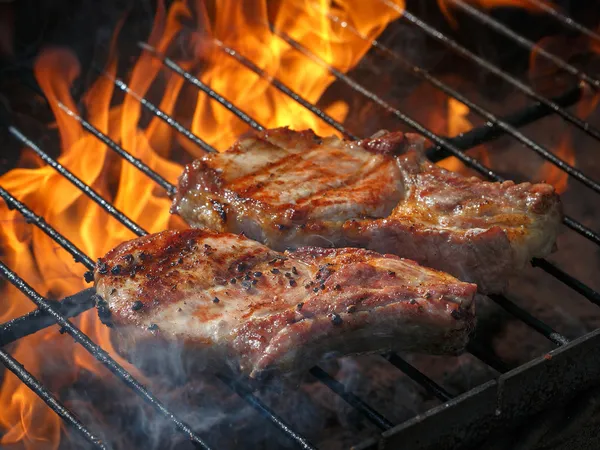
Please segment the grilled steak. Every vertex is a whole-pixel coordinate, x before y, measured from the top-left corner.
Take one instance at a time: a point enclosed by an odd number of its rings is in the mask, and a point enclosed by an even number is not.
[[[410,350],[434,353],[458,353],[463,349],[474,324],[474,297],[476,286],[393,255],[383,255],[364,249],[337,249],[303,248],[293,252],[278,253],[253,240],[233,234],[200,230],[164,231],[123,243],[99,260],[95,273],[96,291],[102,298],[102,317],[111,321],[121,335],[120,346],[125,352],[144,342],[181,342],[205,361],[229,360],[239,370],[253,376],[268,370],[297,371],[313,365],[325,353],[338,352],[344,355],[387,350]]]
[[[334,137],[320,138],[311,131],[297,132],[284,128],[266,131],[239,141],[228,152],[207,155],[187,166],[180,180],[172,211],[178,213],[192,226],[244,234],[277,250],[312,245],[332,247],[363,247],[381,252],[392,253],[449,273],[463,280],[477,283],[481,292],[501,292],[510,276],[521,270],[532,257],[544,257],[553,250],[561,218],[560,202],[551,185],[543,184],[491,183],[445,170],[427,161],[423,151],[423,139],[418,136],[396,132],[357,142],[344,141]]]

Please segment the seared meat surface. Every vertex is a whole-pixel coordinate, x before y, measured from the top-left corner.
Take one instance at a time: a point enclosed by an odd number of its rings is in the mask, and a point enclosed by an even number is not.
[[[207,155],[187,166],[181,178],[172,211],[178,213],[192,226],[244,234],[277,250],[313,245],[328,247],[361,247],[398,255],[449,273],[463,280],[477,283],[482,292],[501,292],[509,278],[523,268],[532,257],[544,257],[553,250],[561,218],[560,202],[552,186],[546,184],[486,182],[442,169],[426,159],[423,150],[423,139],[418,136],[396,132],[357,142],[344,141],[335,137],[320,138],[311,131],[297,132],[284,128],[265,131],[239,141],[228,152]]]
[[[303,248],[293,252],[278,253],[253,240],[233,234],[200,230],[164,231],[120,244],[99,261],[95,273],[96,292],[102,297],[103,317],[109,317],[120,338],[119,346],[127,354],[138,345],[179,342],[205,361],[228,361],[236,369],[253,377],[270,369],[297,371],[312,366],[326,353],[337,352],[343,355],[389,350],[410,350],[441,354],[462,352],[474,323],[474,297],[476,286],[393,255],[383,255],[369,250],[352,248],[340,249]]]

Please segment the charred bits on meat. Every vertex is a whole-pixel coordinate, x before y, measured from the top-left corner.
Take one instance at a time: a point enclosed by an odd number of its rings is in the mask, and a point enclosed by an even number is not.
[[[108,268],[107,264],[99,259],[98,258],[97,266],[97,270],[99,274],[104,275],[108,273]]]
[[[334,290],[338,290],[337,291],[341,290],[341,285],[339,284],[335,284],[334,286]]]
[[[111,270],[111,274],[116,275],[118,275],[119,274],[121,270],[121,266],[119,265],[114,265]]]
[[[262,272],[258,271],[253,273],[254,277],[260,278],[263,275]]]
[[[295,287],[297,284],[297,282],[293,279],[289,279],[289,286],[291,287]]]
[[[331,313],[330,316],[331,321],[333,325],[341,325],[343,321],[341,317],[337,314],[335,313]]]
[[[129,254],[128,254],[124,256],[124,259],[127,264],[131,264],[134,260],[134,259],[133,255]]]
[[[237,280],[235,278],[231,278],[230,283],[232,284],[236,284]]]
[[[461,308],[460,307],[451,311],[451,315],[454,319],[459,320],[463,319],[465,316],[465,311]]]
[[[298,275],[298,272],[295,266],[292,267],[292,272],[294,275]]]
[[[131,308],[133,312],[134,311],[138,311],[143,308],[143,304],[142,302],[138,300],[133,303]]]
[[[300,311],[301,311],[304,305],[304,304],[305,303],[301,302],[297,304],[297,310]]]
[[[237,267],[237,271],[239,272],[243,272],[246,268],[246,265],[243,263],[238,263]]]
[[[99,318],[102,323],[109,327],[113,326],[111,319],[111,312],[109,308],[108,304],[101,296],[97,295],[97,294],[93,296],[94,303],[95,302],[98,313]]]
[[[269,271],[273,274],[279,274],[280,272],[280,270],[276,268],[274,268]]]

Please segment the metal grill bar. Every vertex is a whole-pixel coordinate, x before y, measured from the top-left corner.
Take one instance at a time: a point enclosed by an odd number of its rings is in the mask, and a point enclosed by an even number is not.
[[[8,125],[8,132],[15,137],[20,142],[24,145],[30,148],[45,162],[62,175],[86,195],[92,199],[96,203],[108,212],[126,227],[138,235],[146,233],[143,229],[133,222],[121,212],[99,195],[98,193],[58,162],[52,158],[38,146],[12,125]]]
[[[436,383],[398,355],[394,353],[387,353],[389,354],[383,355],[390,363],[399,369],[416,382],[425,388],[428,392],[436,397],[442,402],[446,402],[452,399],[452,395]]]
[[[57,311],[53,308],[52,304],[38,293],[0,260],[0,274],[27,296],[38,308],[46,313],[93,356],[144,400],[154,407],[156,411],[169,420],[195,444],[200,448],[209,449],[208,445],[185,423],[180,420],[172,413],[149,391],[101,348]]]
[[[581,80],[587,83],[596,89],[600,89],[600,80],[594,78],[578,69],[564,60],[524,37],[518,34],[503,24],[492,17],[483,13],[477,9],[461,0],[448,0],[456,7],[473,18],[512,40],[516,43],[532,52],[534,51],[541,56],[555,64],[558,67]]]
[[[164,65],[182,77],[187,81],[205,93],[211,98],[224,106],[233,113],[240,119],[255,129],[260,131],[264,130],[264,127],[238,108],[223,96],[217,93],[209,86],[179,66],[176,62],[162,54],[157,50],[148,44],[143,42],[137,44],[143,49],[162,61]]]
[[[75,262],[81,263],[89,270],[93,269],[95,262],[91,259],[69,240],[57,231],[45,221],[43,217],[37,215],[2,187],[0,187],[0,196],[5,202],[10,209],[17,209],[24,217],[27,223],[31,223],[39,228],[52,239],[73,256]]]
[[[488,297],[508,312],[519,318],[526,317],[526,320],[522,320],[549,340],[559,346],[561,346],[569,343],[569,340],[538,319],[534,317],[502,295],[489,294]]]
[[[471,341],[467,346],[467,350],[474,356],[485,364],[491,367],[499,373],[503,374],[513,369],[503,361],[496,355],[491,353],[486,349],[482,348],[480,344],[476,343],[475,341]]]
[[[36,308],[36,310],[13,319],[0,325],[0,347],[3,347],[21,338],[35,333],[56,323],[50,315],[42,310]],[[72,318],[94,307],[95,303],[94,298],[95,292],[94,288],[88,288],[74,295],[67,297],[60,301],[50,301],[53,305],[54,309],[67,318]]]
[[[440,42],[452,50],[466,59],[477,64],[505,81],[529,97],[541,103],[550,108],[556,113],[566,120],[585,132],[597,139],[600,139],[600,130],[592,126],[587,122],[578,118],[566,110],[556,103],[544,97],[536,92],[530,87],[492,63],[477,55],[411,13],[400,8],[389,0],[379,0],[390,8],[401,14],[402,18],[417,26],[429,36]]]
[[[325,61],[289,36],[285,33],[276,29],[271,25],[272,32],[287,42],[297,50],[312,60],[326,68],[337,78],[367,98],[395,116],[404,123],[438,145],[444,148],[461,161],[481,174],[495,181],[503,182],[507,180],[502,177],[483,165],[477,160],[469,156],[447,140],[435,134],[418,122],[390,105],[374,93],[368,90],[343,73],[331,66]],[[580,223],[576,221],[568,216],[564,216],[563,221],[567,226],[598,245],[600,245],[600,236]]]
[[[107,449],[109,448],[101,439],[96,436],[72,413],[57,399],[30,373],[15,359],[2,349],[0,349],[0,361],[16,376],[39,397],[66,423],[73,429],[79,433],[83,438],[95,448],[102,449]]]
[[[276,427],[282,431],[296,443],[300,449],[317,449],[308,440],[297,433],[284,421],[259,399],[243,384],[232,378],[220,374],[216,376],[225,384],[245,400],[262,415],[270,420]]]
[[[558,11],[545,2],[538,0],[525,0],[537,8],[543,11],[555,19],[568,28],[581,33],[594,40],[600,42],[600,35],[592,30],[580,24],[570,17]]]
[[[167,194],[170,196],[174,194],[176,189],[174,185],[169,182],[143,162],[139,158],[135,157],[124,149],[119,145],[79,115],[60,102],[58,102],[59,107],[70,117],[75,120],[87,131],[124,159],[130,163],[153,181],[166,190]]]
[[[346,402],[359,411],[371,422],[379,428],[384,431],[391,428],[395,425],[375,410],[352,393],[347,391],[344,385],[332,377],[322,369],[317,366],[315,366],[308,371],[316,378],[327,386],[331,390],[345,400]]]
[[[510,135],[545,159],[561,169],[571,176],[596,192],[600,194],[600,184],[562,159],[557,157],[550,151],[532,140],[519,131],[509,123],[504,121],[488,110],[475,103],[434,76],[425,70],[410,63],[397,53],[377,41],[364,36],[361,32],[351,25],[343,21],[343,28],[350,31],[363,40],[370,43],[370,45],[398,63],[406,70],[423,80],[427,81],[441,91],[465,105],[477,114]],[[333,22],[340,25],[341,19],[325,11],[326,16]]]
[[[113,82],[118,88],[139,102],[154,115],[162,120],[183,135],[192,142],[207,152],[213,153],[218,151],[216,149],[182,125],[177,121],[146,99],[130,89],[122,80],[113,77],[107,73],[98,69],[95,69],[102,75]]]
[[[539,267],[556,278],[560,280],[595,304],[600,306],[600,293],[592,289],[574,277],[566,273],[546,260],[535,258],[531,261],[534,267]]]
[[[230,56],[244,66],[267,81],[280,91],[292,99],[311,112],[316,116],[348,138],[355,140],[360,139],[352,134],[339,122],[301,96],[282,82],[259,67],[250,60],[235,50],[227,46],[220,41],[216,41],[217,46],[226,54]]]

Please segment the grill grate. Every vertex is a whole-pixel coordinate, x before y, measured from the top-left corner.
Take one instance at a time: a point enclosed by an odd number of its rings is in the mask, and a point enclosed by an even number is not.
[[[403,11],[402,17],[462,56],[498,76],[538,103],[505,118],[499,118],[453,89],[423,69],[405,61],[397,54],[375,41],[370,42],[372,47],[399,62],[408,70],[465,105],[489,122],[485,125],[456,138],[448,139],[439,136],[409,116],[392,106],[347,75],[330,66],[284,32],[269,25],[271,31],[307,57],[327,69],[333,76],[390,113],[410,127],[431,140],[435,144],[427,153],[435,162],[451,154],[487,178],[501,182],[503,178],[465,153],[467,149],[507,133],[594,191],[600,193],[600,184],[557,157],[540,145],[520,133],[516,128],[550,114],[555,113],[596,139],[600,139],[600,131],[568,112],[564,107],[576,102],[581,96],[583,85],[555,98],[546,98],[490,62],[474,54],[409,12]],[[140,396],[152,405],[200,448],[209,448],[205,441],[170,411],[123,368],[67,319],[93,307],[93,289],[88,289],[55,305],[41,296],[7,266],[0,262],[0,271],[5,278],[23,292],[38,306],[38,310],[0,326],[0,345],[4,345],[56,323]],[[11,124],[7,123],[9,133],[20,142],[31,149],[87,196],[138,236],[147,234],[143,229],[54,159]],[[107,444],[100,441],[37,380],[4,351],[0,350],[0,360],[68,423],[82,434],[87,441],[99,448],[107,448]],[[459,0],[451,0],[456,7],[488,26],[530,49],[534,47],[541,55],[594,88],[600,87],[600,82],[546,51],[541,52],[537,46],[493,19]],[[0,195],[9,207],[17,209],[28,221],[42,230],[88,269],[93,269],[93,261],[64,236],[1,187]],[[245,383],[218,374],[220,379],[284,433],[300,448],[315,448],[312,444],[298,433],[252,393]],[[349,138],[356,138],[344,126],[304,99],[283,83],[267,74],[250,60],[232,49],[216,42],[225,53],[268,81],[280,91],[294,100]],[[255,130],[265,129],[260,123],[167,57],[145,43],[140,46],[161,60],[164,65],[226,108]],[[352,393],[320,367],[314,367],[309,372],[381,430],[389,430],[394,424]],[[60,108],[106,145],[172,195],[176,187],[63,104],[59,104]],[[569,340],[502,295],[489,295],[493,301],[557,346],[569,345]],[[145,108],[209,153],[215,149],[146,99],[136,94],[122,80],[110,78],[117,87],[140,102]],[[383,356],[392,364],[441,401],[446,403],[454,398],[451,394],[398,355],[392,353]],[[546,260],[536,258],[532,263],[599,306],[600,294],[574,277]],[[468,351],[502,374],[510,370],[505,363],[476,344],[471,344]],[[596,39],[600,36],[549,7],[545,11],[563,24]],[[565,225],[600,246],[600,236],[572,218],[565,217]],[[398,8],[388,0],[380,0],[385,6]],[[331,21],[339,24],[339,19],[329,15]],[[537,0],[526,0],[533,4],[542,4]],[[358,33],[346,24],[345,28]]]

